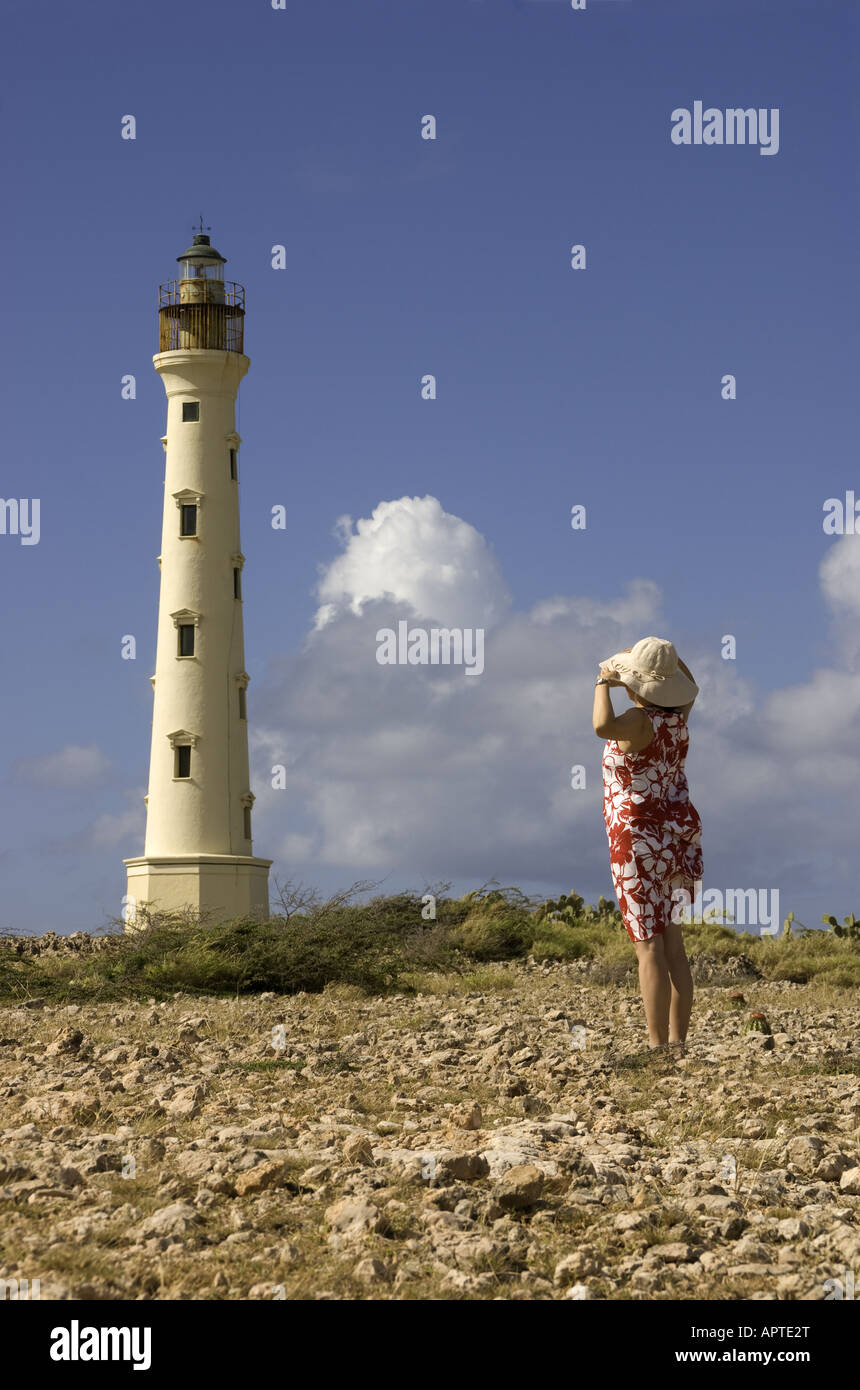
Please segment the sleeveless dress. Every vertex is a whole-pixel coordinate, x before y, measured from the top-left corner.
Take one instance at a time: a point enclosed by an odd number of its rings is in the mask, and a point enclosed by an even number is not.
[[[607,741],[602,760],[604,795],[604,819],[609,843],[612,880],[625,927],[632,941],[645,941],[662,934],[671,920],[673,888],[683,887],[694,897],[694,881],[702,878],[701,820],[690,800],[684,765],[689,743],[689,728],[681,715],[654,709],[645,710],[652,723],[654,737],[646,749],[637,753],[623,753],[615,740]]]

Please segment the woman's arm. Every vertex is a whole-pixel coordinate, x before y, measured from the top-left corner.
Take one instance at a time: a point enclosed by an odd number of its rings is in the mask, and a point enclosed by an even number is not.
[[[688,720],[689,714],[695,701],[695,695],[692,700],[680,708],[681,715],[685,722]],[[691,672],[684,662],[678,657],[678,664],[683,673],[695,684],[696,683]]]
[[[622,686],[623,682],[613,679],[604,684],[595,685],[593,709],[593,726],[595,734],[602,739],[616,739],[624,752],[642,752],[653,739],[653,729],[647,715],[640,708],[632,708],[616,717],[609,692],[611,686]]]

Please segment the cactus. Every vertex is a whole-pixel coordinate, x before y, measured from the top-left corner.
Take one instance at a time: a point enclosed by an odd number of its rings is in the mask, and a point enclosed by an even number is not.
[[[822,914],[822,922],[829,926],[835,936],[847,938],[853,940],[860,940],[860,923],[854,913],[850,913],[843,920],[843,925],[839,924],[834,915]]]
[[[537,921],[549,920],[575,926],[584,923],[620,923],[621,915],[615,904],[601,896],[596,907],[585,903],[584,898],[572,891],[562,895],[557,899],[548,899],[538,906],[535,916]]]
[[[751,1012],[748,1016],[743,1029],[744,1033],[751,1032],[757,1032],[770,1035],[772,1031],[767,1019],[763,1013],[759,1012]]]
[[[734,991],[729,996],[729,1003],[732,1008],[741,1009],[746,1002],[743,993],[739,991]]]

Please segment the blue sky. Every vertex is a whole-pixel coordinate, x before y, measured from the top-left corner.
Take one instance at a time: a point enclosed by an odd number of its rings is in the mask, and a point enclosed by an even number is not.
[[[253,365],[240,391],[245,618],[256,791],[281,741],[297,774],[281,798],[258,793],[256,851],[275,857],[277,873],[334,888],[356,877],[384,877],[390,886],[451,879],[462,889],[494,875],[550,890],[610,891],[598,801],[563,807],[553,779],[578,760],[599,766],[588,695],[594,660],[644,635],[635,622],[660,624],[702,679],[703,758],[689,766],[718,883],[778,887],[799,916],[857,909],[855,862],[837,833],[857,804],[837,762],[857,758],[856,654],[850,639],[852,558],[824,594],[818,573],[836,544],[822,532],[822,502],[857,485],[857,11],[849,2],[593,0],[579,13],[560,0],[308,0],[180,3],[136,7],[9,4],[1,128],[6,213],[4,498],[41,498],[41,541],[34,547],[0,535],[5,658],[0,927],[75,930],[119,912],[123,856],[141,852],[156,614],[165,396],[150,363],[157,346],[156,285],[171,277],[199,213],[247,294],[246,349]],[[347,547],[338,517],[370,518],[381,503],[428,496],[484,538],[510,600],[509,624],[559,594],[593,606],[552,639],[553,710],[569,671],[570,716],[550,717],[539,738],[546,776],[533,782],[534,757],[519,763],[515,726],[487,749],[470,781],[469,815],[444,838],[439,807],[463,801],[452,773],[433,783],[441,729],[418,713],[427,694],[399,692],[386,729],[409,728],[410,756],[391,768],[363,741],[380,708],[372,641],[348,606],[324,637],[311,637],[319,581]],[[749,147],[677,147],[670,142],[670,113],[701,99],[706,106],[780,108],[780,152],[770,158]],[[355,726],[352,790],[378,835],[357,840],[314,795],[352,805],[326,755],[350,729],[342,709],[331,728],[304,720],[295,693],[330,681],[344,690]],[[659,600],[604,624],[599,615],[637,580],[657,585]],[[485,721],[516,703],[488,655]],[[849,677],[841,705],[819,700],[815,670]],[[502,797],[509,815],[490,837],[476,832]],[[404,807],[424,803],[409,838],[400,835]],[[587,505],[588,529],[571,532],[571,504]],[[588,270],[570,270],[571,244],[586,244]],[[435,373],[439,398],[422,402],[418,380]],[[136,634],[138,661],[119,659],[123,634]],[[272,504],[287,506],[287,532],[270,529]],[[737,376],[737,401],[720,399],[722,374]],[[737,661],[720,661],[724,633],[737,637]],[[137,400],[120,399],[122,374],[137,376]],[[437,140],[419,138],[424,114],[437,116]],[[287,270],[271,269],[271,246],[283,243]],[[120,140],[121,117],[131,113],[138,138]],[[416,604],[407,582],[393,601]]]

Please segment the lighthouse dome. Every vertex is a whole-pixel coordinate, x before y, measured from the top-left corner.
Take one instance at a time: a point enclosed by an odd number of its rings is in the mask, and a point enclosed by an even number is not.
[[[178,262],[189,262],[203,266],[212,266],[216,264],[226,264],[226,259],[210,244],[210,237],[206,234],[195,234],[192,245],[176,258]]]

